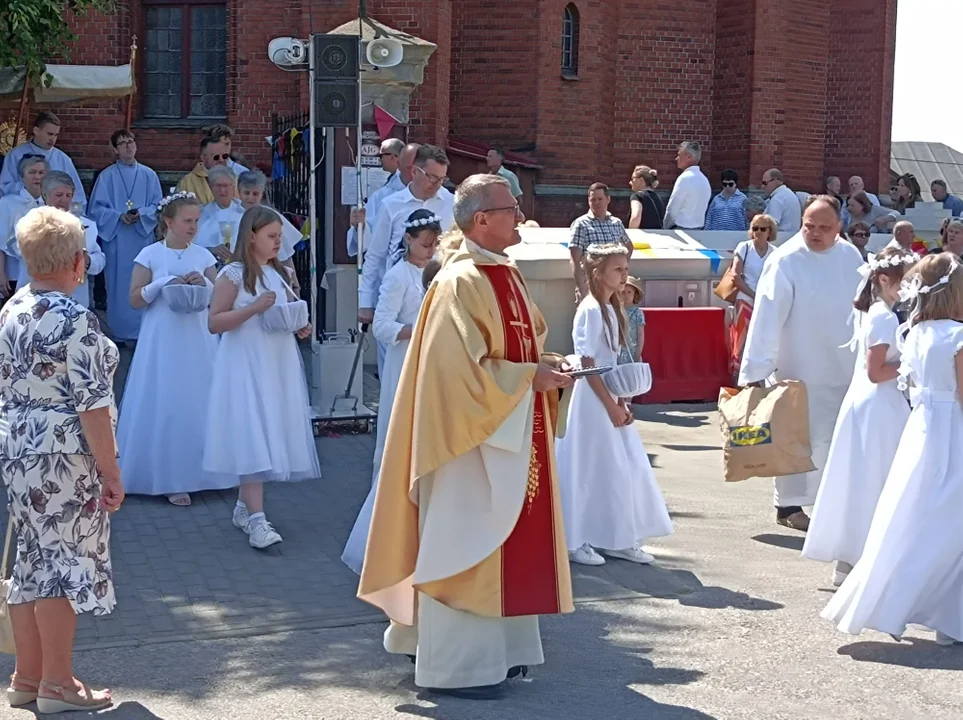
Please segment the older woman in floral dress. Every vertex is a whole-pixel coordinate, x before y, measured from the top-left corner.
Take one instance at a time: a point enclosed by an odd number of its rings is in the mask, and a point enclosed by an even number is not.
[[[73,676],[72,651],[77,612],[110,613],[115,603],[109,549],[109,513],[118,508],[125,497],[116,457],[112,379],[118,363],[118,350],[101,331],[96,316],[70,297],[85,277],[85,233],[78,219],[57,208],[43,207],[30,211],[16,227],[21,255],[33,280],[15,294],[0,312],[0,473],[6,485],[17,542],[8,600],[16,647],[16,670],[6,694],[12,707],[36,702],[40,714],[104,708],[112,703],[109,690],[93,691]]]

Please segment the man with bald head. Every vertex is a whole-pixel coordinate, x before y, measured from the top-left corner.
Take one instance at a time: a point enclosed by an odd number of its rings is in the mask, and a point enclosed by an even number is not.
[[[383,638],[386,651],[410,656],[415,662],[415,684],[436,693],[471,699],[493,699],[504,693],[507,679],[544,660],[537,615],[573,612],[572,592],[554,453],[556,421],[560,417],[558,389],[573,385],[562,358],[542,354],[547,328],[517,268],[504,253],[520,241],[517,225],[524,220],[507,180],[491,174],[469,176],[456,190],[453,215],[464,237],[430,285],[411,338],[394,402],[358,596],[383,610],[392,621]]]
[[[785,184],[783,173],[778,169],[774,168],[764,172],[762,180],[762,187],[768,199],[767,204],[767,213],[776,221],[779,231],[795,233],[800,230],[802,210],[799,200],[794,192]]]
[[[405,188],[409,182],[414,155],[418,148],[416,144],[405,146],[402,140],[395,138],[390,138],[382,142],[380,149],[380,160],[382,169],[390,174],[384,185],[373,192],[368,198],[363,209],[352,209],[350,217],[350,225],[346,240],[348,255],[357,256],[358,248],[357,227],[364,222],[365,237],[370,237],[381,205],[385,198]],[[404,159],[407,163],[407,174],[403,172],[402,163]]]
[[[836,199],[825,194],[811,197],[804,213],[801,231],[774,251],[767,261],[757,286],[755,303],[740,370],[739,384],[744,386],[797,379],[805,383],[809,402],[810,439],[814,471],[774,478],[774,500],[777,524],[803,531],[808,529],[809,519],[802,508],[814,504],[829,450],[837,416],[853,375],[855,358],[849,344],[853,331],[850,321],[853,300],[860,282],[859,268],[864,262],[855,246],[838,238],[841,229],[840,206]]]
[[[893,238],[888,245],[891,247],[898,247],[908,251],[912,251],[912,246],[915,239],[915,229],[911,222],[902,220],[895,223],[893,227]]]
[[[853,175],[855,176],[850,177],[848,183],[850,196],[860,192],[865,192],[874,206],[880,206],[880,201],[876,195],[866,190],[862,177]]]

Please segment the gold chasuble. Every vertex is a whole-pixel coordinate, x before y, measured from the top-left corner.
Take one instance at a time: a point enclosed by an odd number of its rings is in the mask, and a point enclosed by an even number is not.
[[[532,393],[532,384],[547,331],[544,319],[530,299],[523,279],[514,265],[466,240],[429,287],[409,347],[392,409],[358,597],[383,609],[393,622],[416,625],[418,591],[452,609],[495,618],[564,613],[574,610],[553,443],[559,410],[558,393]],[[445,488],[435,486],[425,507],[419,508],[419,486],[453,474],[436,471],[469,453],[477,453],[479,470],[470,481],[444,479]]]

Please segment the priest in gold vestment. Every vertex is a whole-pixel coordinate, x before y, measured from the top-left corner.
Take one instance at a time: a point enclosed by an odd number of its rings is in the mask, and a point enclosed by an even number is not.
[[[572,385],[562,358],[542,354],[547,328],[518,271],[503,252],[520,239],[516,229],[521,213],[506,181],[494,175],[474,175],[465,180],[454,195],[454,221],[466,236],[429,287],[410,344],[392,410],[358,596],[383,610],[392,622],[384,636],[385,649],[415,658],[415,685],[459,697],[488,698],[501,695],[504,681],[524,667],[544,663],[537,616],[574,611],[553,446],[559,414],[559,389]]]

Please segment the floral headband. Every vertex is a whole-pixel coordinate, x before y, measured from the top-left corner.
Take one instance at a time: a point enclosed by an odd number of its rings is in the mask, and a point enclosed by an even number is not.
[[[158,212],[172,202],[185,199],[198,199],[195,193],[187,191],[182,191],[167,196],[160,201],[157,206]]]
[[[932,285],[924,285],[921,276],[917,275],[909,281],[902,281],[899,293],[900,300],[904,302],[911,301],[919,301],[920,296],[941,290],[949,284],[952,275],[960,266],[959,261],[954,261],[946,274],[944,275]]]
[[[433,214],[426,217],[412,221],[406,222],[406,229],[411,230],[416,229],[430,225],[441,225],[441,218]]]
[[[585,251],[587,254],[601,257],[615,255],[629,255],[628,248],[621,244],[615,243],[607,243],[605,244],[598,244],[589,246]]]
[[[914,253],[904,255],[892,256],[879,259],[874,254],[869,254],[867,262],[858,268],[861,279],[856,294],[856,298],[860,297],[874,272],[897,267],[901,265],[914,265],[921,259],[919,255]]]

